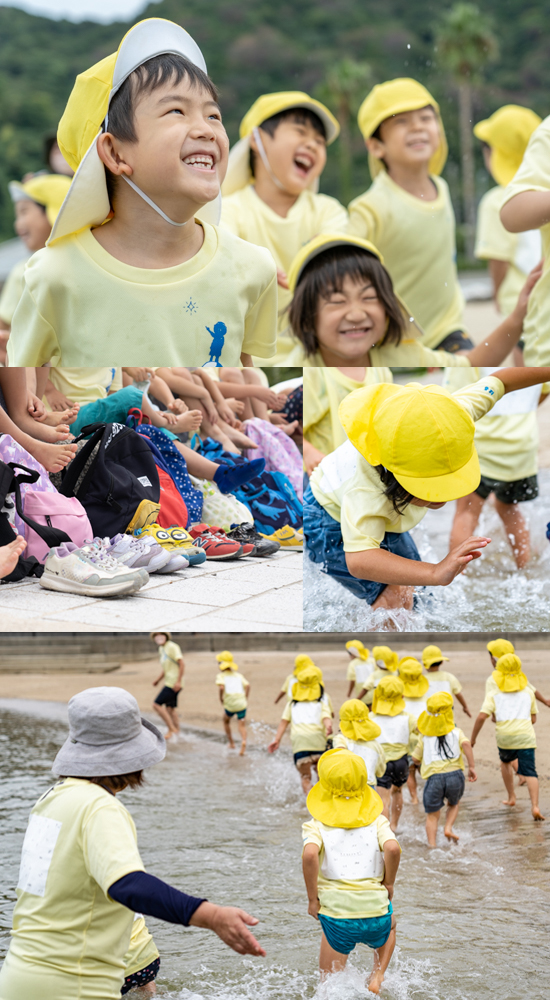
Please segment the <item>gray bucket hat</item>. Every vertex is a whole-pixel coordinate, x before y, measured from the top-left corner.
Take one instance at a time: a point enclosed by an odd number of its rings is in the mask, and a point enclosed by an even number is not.
[[[157,728],[146,720],[141,718],[138,704],[133,695],[121,688],[104,686],[88,689],[74,696],[68,703],[69,736],[57,755],[52,767],[53,774],[75,777],[99,777],[126,774],[149,767],[161,761],[166,756],[166,740]]]

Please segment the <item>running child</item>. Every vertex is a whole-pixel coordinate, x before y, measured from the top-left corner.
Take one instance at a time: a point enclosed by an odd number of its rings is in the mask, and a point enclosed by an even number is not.
[[[246,715],[250,685],[246,678],[240,672],[238,667],[229,651],[223,651],[215,657],[220,665],[220,671],[215,679],[219,690],[219,698],[224,710],[223,722],[230,749],[235,749],[231,728],[232,717],[237,716],[237,725],[241,739],[240,757],[245,754],[247,740]]]
[[[426,781],[423,798],[426,815],[426,831],[429,847],[435,847],[440,813],[446,801],[447,807],[444,830],[445,837],[451,842],[459,841],[459,836],[453,832],[453,825],[458,815],[460,801],[465,791],[464,755],[468,763],[468,781],[477,781],[472,745],[461,729],[455,726],[453,711],[452,694],[441,692],[428,698],[427,709],[418,718],[419,737],[412,756],[416,764],[420,766],[422,778]]]
[[[314,665],[303,669],[291,688],[291,696],[285,708],[275,736],[268,747],[268,752],[272,753],[278,750],[282,737],[289,726],[294,763],[299,773],[303,791],[307,795],[316,776],[317,763],[327,747],[327,740],[332,734],[332,712],[325,695],[321,671]]]
[[[537,709],[534,693],[522,668],[520,659],[514,654],[506,654],[498,659],[491,678],[495,684],[488,687],[483,704],[472,731],[471,746],[475,746],[478,735],[487,718],[494,715],[496,719],[495,735],[501,764],[501,771],[508,798],[502,803],[513,808],[516,804],[513,761],[518,761],[517,773],[525,778],[531,802],[531,812],[536,822],[545,819],[539,808],[539,784],[535,762],[536,739],[534,725],[536,721]]]
[[[513,645],[510,641],[503,638],[499,638],[489,642],[486,647],[489,653],[492,666],[496,669],[497,660],[502,656],[509,654],[515,654],[515,649]],[[550,697],[547,698],[528,680],[528,687],[533,690],[536,700],[550,708]],[[486,681],[486,689],[494,684],[492,676]]]
[[[275,700],[274,704],[277,704],[285,695],[289,700],[291,687],[297,678],[301,669],[311,666],[315,666],[311,658],[305,654],[298,654],[295,659],[295,667],[293,672],[286,677],[280,690]]]
[[[349,657],[349,663],[347,671],[346,678],[349,682],[348,693],[348,699],[354,697],[360,697],[360,692],[362,692],[366,681],[375,666],[374,658],[360,640],[353,639],[346,642],[345,647]]]
[[[429,680],[423,673],[423,666],[413,657],[405,656],[399,661],[398,670],[399,676],[403,683],[404,688],[403,695],[407,712],[417,720],[422,712],[426,710],[426,699],[429,689]],[[413,734],[411,741],[412,752],[408,755],[409,772],[407,782],[407,787],[411,797],[411,804],[418,805],[416,774],[417,767],[414,760],[414,750],[416,746],[417,735]]]
[[[471,713],[462,692],[462,687],[455,675],[448,671],[439,669],[444,661],[449,661],[448,657],[444,656],[440,648],[434,645],[430,645],[423,648],[422,657],[423,666],[426,670],[429,684],[429,696],[442,691],[449,693],[459,701],[466,715],[471,718]]]
[[[370,721],[376,723],[381,729],[381,733],[376,739],[382,746],[386,759],[386,769],[383,775],[377,778],[377,789],[384,804],[384,815],[389,819],[392,830],[396,831],[403,806],[402,788],[407,782],[409,774],[408,756],[412,749],[413,742],[412,738],[416,730],[416,719],[407,712],[403,695],[404,686],[399,677],[386,677],[379,682],[374,692]]]
[[[58,141],[66,161],[77,170],[47,245],[27,266],[24,293],[13,320],[11,364],[24,365],[94,366],[108,358],[117,365],[180,365],[213,366],[251,364],[251,353],[267,360],[275,354],[277,297],[276,266],[268,250],[248,244],[206,220],[218,221],[220,185],[226,173],[229,143],[221,117],[216,89],[207,75],[202,52],[184,28],[160,17],[137,22],[125,35],[118,50],[78,76],[59,126]]]
[[[398,666],[398,654],[386,646],[378,646],[373,648],[372,655],[375,665],[375,667],[371,674],[367,677],[357,697],[368,705],[372,705],[374,691],[380,680],[392,673],[396,673]]]
[[[310,558],[331,576],[375,609],[413,608],[415,586],[447,586],[491,541],[485,537],[470,538],[454,549],[438,564],[423,563],[409,531],[421,521],[428,508],[439,509],[447,502],[472,492],[480,482],[479,463],[474,445],[475,422],[485,415],[505,393],[549,380],[550,368],[505,369],[453,394],[438,386],[381,384],[352,392],[341,404],[339,413],[349,440],[321,462],[313,474],[304,497],[304,529]]]
[[[366,765],[359,756],[344,750],[334,750],[324,754],[319,764],[319,781],[308,794],[307,805],[312,819],[303,824],[303,871],[308,899],[308,914],[321,923],[322,934],[319,963],[322,980],[344,969],[349,955],[360,942],[374,950],[373,970],[366,984],[370,993],[380,994],[385,973],[395,947],[395,923],[392,902],[401,849],[382,811],[380,796],[368,785]]]
[[[165,684],[153,703],[153,708],[166,724],[168,728],[166,739],[176,741],[180,731],[180,725],[177,710],[178,696],[184,685],[183,678],[185,667],[181,649],[178,644],[173,641],[169,631],[153,632],[149,635],[158,647],[161,670],[159,677],[151,683],[156,687],[162,680]]]
[[[381,733],[381,727],[369,717],[369,709],[363,702],[356,699],[350,699],[343,703],[339,711],[340,730],[333,740],[334,749],[342,748],[361,757],[364,761],[367,769],[368,785],[375,790],[377,778],[384,775],[386,768],[386,760],[384,750],[377,738]]]

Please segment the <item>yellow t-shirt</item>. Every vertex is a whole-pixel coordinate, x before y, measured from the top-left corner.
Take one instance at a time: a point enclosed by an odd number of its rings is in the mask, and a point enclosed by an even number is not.
[[[376,665],[373,657],[369,656],[367,660],[362,660],[357,657],[350,661],[347,671],[346,679],[355,683],[354,691],[352,697],[357,698],[363,689],[369,687],[369,682],[374,670],[376,671]],[[368,705],[372,700],[372,690],[370,693],[370,701],[368,693],[362,700]]]
[[[289,697],[289,691],[290,685],[294,683],[296,680],[295,674],[291,673],[285,679],[281,688],[281,691],[285,693]]]
[[[504,227],[500,219],[500,210],[504,202],[507,189],[497,185],[488,191],[482,198],[478,208],[475,255],[478,259],[503,261],[509,264],[505,277],[498,290],[496,298],[501,313],[506,317],[513,311],[528,274],[535,267],[542,257],[542,246],[539,230],[533,230],[522,233],[510,233]]]
[[[106,397],[109,392],[115,392],[123,387],[122,368],[50,368],[49,377],[52,384],[70,400],[82,404],[93,402]]]
[[[369,783],[372,788],[376,786],[376,778],[381,777],[385,773],[386,767],[386,758],[384,750],[381,744],[375,739],[368,741],[361,740],[356,742],[349,740],[340,732],[334,737],[333,744],[333,748],[338,748],[347,749],[354,753],[358,753],[359,749],[369,752],[372,760],[372,774],[366,759]]]
[[[129,949],[133,919],[132,911],[111,899],[107,894],[111,885],[130,872],[145,870],[138,849],[134,822],[124,806],[106,790],[83,779],[69,778],[59,782],[41,797],[32,810],[23,848],[10,948],[0,975],[0,995],[3,1000],[23,1000],[38,997],[42,1000],[58,1000],[62,997],[77,997],[81,1000],[118,1000],[125,975],[125,957]]]
[[[440,669],[436,671],[430,670],[426,671],[426,675],[429,683],[429,688],[426,695],[426,699],[439,692],[446,692],[455,695],[461,692],[462,687],[455,675],[445,670]]]
[[[506,394],[495,406],[492,412],[476,424],[475,443],[480,462],[481,473],[488,478],[504,482],[512,482],[537,474],[539,437],[537,411],[542,387],[538,385]],[[453,391],[497,370],[496,368],[472,368],[468,371],[450,370],[445,373],[444,386]]]
[[[319,701],[311,702],[296,702],[288,701],[281,718],[290,723],[290,735],[292,750],[294,754],[301,752],[321,753],[325,752],[327,739],[325,727],[321,721],[326,718],[332,719],[332,712],[326,693]]]
[[[241,351],[267,359],[275,355],[277,286],[275,265],[268,251],[239,240],[226,230],[204,224],[204,242],[198,253],[188,261],[168,269],[146,269],[134,267],[117,260],[100,245],[89,229],[57,241],[31,257],[25,275],[25,290],[12,324],[10,364],[36,366],[51,361],[54,366],[90,366],[107,359],[121,365],[194,365],[198,366],[239,365]]]
[[[441,177],[431,177],[438,191],[435,201],[426,202],[410,194],[394,182],[384,169],[377,176],[369,189],[349,205],[350,218],[349,233],[372,241],[382,254],[385,265],[391,276],[395,289],[424,331],[423,343],[428,347],[435,347],[451,332],[464,329],[463,312],[464,300],[458,280],[456,266],[455,218],[447,184]]]
[[[178,644],[172,641],[168,641],[159,647],[159,655],[161,666],[164,672],[164,683],[166,687],[173,688],[177,681],[179,673],[179,667],[178,660],[183,658],[182,651]],[[181,687],[183,688],[184,682],[182,677]]]
[[[434,774],[449,773],[453,771],[465,769],[462,748],[464,742],[470,742],[460,728],[456,727],[447,736],[447,742],[450,752],[454,752],[452,757],[448,758],[437,749],[437,737],[427,737],[419,734],[412,756],[421,763],[420,770],[421,776],[425,781]]]
[[[320,904],[320,914],[339,919],[358,919],[379,917],[387,914],[389,902],[387,890],[382,882],[384,876],[382,867],[382,874],[377,877],[354,881],[347,881],[335,879],[328,879],[323,876],[321,869],[324,857],[324,839],[326,831],[335,828],[328,828],[318,820],[312,819],[302,825],[303,847],[310,843],[316,844],[319,848],[319,863],[318,892]],[[386,842],[396,839],[387,819],[381,815],[375,821],[379,848],[382,853]]]
[[[337,367],[308,367],[304,369],[303,379],[304,401],[304,437],[316,448],[327,455],[347,440],[346,435],[338,415],[338,408],[343,399],[353,390],[373,384],[393,382],[393,376],[389,367],[379,368],[365,368],[362,380],[356,380],[342,373]],[[358,376],[361,369],[357,369]]]
[[[16,308],[22,296],[24,287],[24,273],[28,258],[25,258],[14,265],[7,278],[0,294],[0,318],[5,324],[10,325]]]
[[[125,957],[125,977],[131,976],[147,967],[159,957],[159,953],[152,936],[148,930],[143,915],[135,913],[132,929],[129,949]]]
[[[224,688],[223,699],[223,708],[229,712],[239,712],[247,709],[247,699],[245,693],[245,689],[248,685],[248,680],[238,671],[226,670],[219,672],[216,678],[216,684]]]
[[[470,368],[470,362],[465,354],[452,354],[448,352],[429,349],[418,339],[407,337],[402,340],[400,345],[387,345],[371,348],[369,352],[369,358],[373,368],[384,369],[390,367],[394,370],[398,368],[412,369],[424,367],[459,367]],[[301,366],[305,368],[326,368],[320,351],[310,357],[305,355],[302,345],[293,337],[293,348],[286,358],[285,364],[289,366]]]
[[[413,737],[417,730],[417,723],[415,717],[403,710],[402,712],[394,716],[384,715],[373,712],[370,713],[370,719],[379,725],[382,731],[376,739],[381,745],[385,754],[387,763],[401,758],[411,752],[413,746],[416,742]]]
[[[486,694],[480,711],[490,716],[494,714],[496,718],[496,724],[495,731],[497,746],[502,749],[517,749],[536,748],[536,741],[535,730],[530,717],[538,712],[534,692],[530,686],[519,692],[502,692],[496,684]]]
[[[310,478],[311,489],[316,499],[332,518],[340,522],[345,551],[363,551],[379,547],[387,532],[403,533],[415,527],[425,515],[427,509],[410,504],[403,514],[396,513],[390,501],[385,497],[379,475],[374,468],[360,455],[351,442],[349,440],[323,459]],[[454,393],[454,397],[476,422],[489,411],[504,393],[503,383],[495,377],[489,377]]]
[[[530,295],[528,309],[523,329],[524,351],[524,361],[527,366],[537,367],[550,364],[550,222],[539,229],[542,241],[543,273]],[[518,194],[527,191],[550,192],[550,116],[548,116],[534,132],[529,141],[521,166],[503,195],[503,205]]]

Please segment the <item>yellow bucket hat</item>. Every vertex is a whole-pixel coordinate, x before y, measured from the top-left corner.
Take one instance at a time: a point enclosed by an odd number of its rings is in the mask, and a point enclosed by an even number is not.
[[[222,188],[222,196],[227,196],[246,187],[252,180],[250,165],[250,135],[269,118],[281,112],[295,108],[305,108],[317,114],[325,128],[328,146],[335,141],[340,131],[339,123],[329,110],[321,103],[303,92],[278,92],[260,96],[246,113],[240,124],[240,139],[232,148],[229,155],[228,169]],[[318,187],[318,178],[312,183],[315,191]]]
[[[402,680],[398,677],[386,677],[381,679],[374,691],[373,697],[372,708],[373,713],[383,715],[396,716],[406,709],[406,705],[403,697],[404,691],[404,686]]]
[[[367,661],[370,655],[369,651],[360,640],[349,640],[345,645],[346,650],[362,660]]]
[[[501,691],[506,692],[510,692],[521,691],[527,686],[528,680],[522,669],[521,659],[516,654],[505,654],[500,657],[497,662],[496,667],[492,674],[494,680]]]
[[[232,654],[228,651],[222,651],[221,653],[217,654],[216,659],[220,664],[220,669],[223,670],[229,669],[235,671],[239,669],[237,664],[234,662]]]
[[[71,178],[65,175],[47,174],[39,174],[25,182],[20,183],[15,181],[9,182],[8,186],[10,195],[13,202],[28,200],[35,202],[44,208],[49,222],[53,226],[71,184]]]
[[[448,661],[449,657],[444,656],[440,648],[435,645],[429,645],[424,648],[422,654],[422,659],[424,667],[427,669],[435,663],[438,663],[442,661]]]
[[[417,728],[422,735],[429,736],[444,736],[451,732],[455,727],[453,710],[453,700],[452,695],[447,692],[440,692],[431,696],[427,701],[427,711],[421,713],[417,721]]]
[[[418,110],[429,105],[434,108],[438,120],[441,139],[440,145],[432,157],[429,166],[431,174],[440,175],[443,169],[448,155],[448,146],[439,106],[427,89],[416,80],[409,78],[398,78],[375,86],[363,101],[358,113],[358,126],[365,140],[370,137],[385,120],[408,111]],[[369,154],[368,161],[372,179],[381,171],[385,169],[384,164],[378,159]]]
[[[76,172],[48,242],[103,223],[110,212],[105,169],[97,151],[97,138],[102,130],[112,98],[132,72],[149,59],[164,54],[181,55],[206,73],[206,64],[201,51],[191,36],[179,25],[163,18],[148,18],[137,23],[124,35],[117,52],[106,57],[78,76],[59,124],[57,137],[60,150],[67,162]],[[206,221],[218,222],[219,218],[219,198],[201,210],[200,216]]]
[[[381,730],[380,726],[369,718],[369,709],[363,702],[357,699],[351,699],[344,702],[341,707],[339,712],[340,724],[340,728],[344,736],[355,741],[371,741],[381,734]]]
[[[307,666],[300,670],[299,676],[292,686],[290,694],[292,700],[301,702],[308,701],[315,701],[319,699],[321,695],[321,686],[323,677],[321,670],[313,665]]]
[[[487,649],[497,660],[501,657],[507,654],[514,654],[515,650],[513,644],[509,641],[503,638],[498,638],[487,643]]]
[[[506,105],[497,110],[487,119],[476,124],[473,130],[476,137],[490,146],[492,151],[491,162],[491,173],[498,184],[505,187],[510,183],[520,167],[530,137],[541,123],[542,119],[530,109],[516,105]]]
[[[372,651],[373,658],[375,659],[377,666],[383,665],[387,670],[393,673],[398,669],[398,654],[386,646],[375,646]]]
[[[422,698],[429,688],[429,683],[428,679],[423,673],[423,668],[421,663],[413,657],[405,657],[400,660],[398,668],[400,677],[403,682],[404,688],[404,697],[409,698]]]
[[[342,749],[334,749],[323,754],[319,761],[318,768],[319,782],[313,786],[307,797],[307,808],[313,817],[328,826],[344,828],[356,828],[372,824],[382,812],[383,804],[379,794],[369,787],[366,765],[362,757]]]
[[[315,666],[312,660],[308,655],[304,654],[298,654],[295,659],[295,664],[294,675],[298,671],[304,667],[311,666]]]
[[[382,383],[352,391],[339,405],[339,417],[348,437],[360,453],[373,466],[382,465],[393,473],[400,484],[415,497],[430,502],[446,502],[469,494],[477,488],[481,477],[478,457],[474,444],[475,425],[470,415],[447,390],[437,385],[423,385],[411,383],[404,385]]]

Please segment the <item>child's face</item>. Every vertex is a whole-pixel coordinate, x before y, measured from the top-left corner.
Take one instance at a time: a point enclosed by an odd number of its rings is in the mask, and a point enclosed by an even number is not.
[[[17,234],[31,252],[35,252],[45,246],[51,231],[51,226],[42,207],[35,202],[25,199],[15,203],[15,220],[14,227]]]
[[[163,646],[166,642],[166,636],[163,634],[156,634],[154,637],[154,642],[159,646]]]
[[[321,350],[345,362],[364,363],[369,350],[384,337],[386,325],[386,316],[385,307],[378,297],[376,290],[370,282],[357,282],[346,276],[343,282],[341,292],[333,292],[327,300],[321,298],[317,315],[316,334]]]
[[[441,140],[438,120],[432,107],[428,106],[421,109],[402,113],[386,120],[380,126],[380,139],[370,138],[366,140],[367,149],[374,157],[384,160],[391,172],[392,167],[413,168],[423,165],[428,165],[433,155],[439,147]]]
[[[326,140],[307,122],[302,124],[288,119],[279,124],[273,136],[261,130],[262,141],[272,171],[288,192],[297,196],[311,184],[322,172],[326,163]],[[271,178],[258,154],[255,139],[251,136],[251,147],[256,152],[255,167],[256,180]]]

